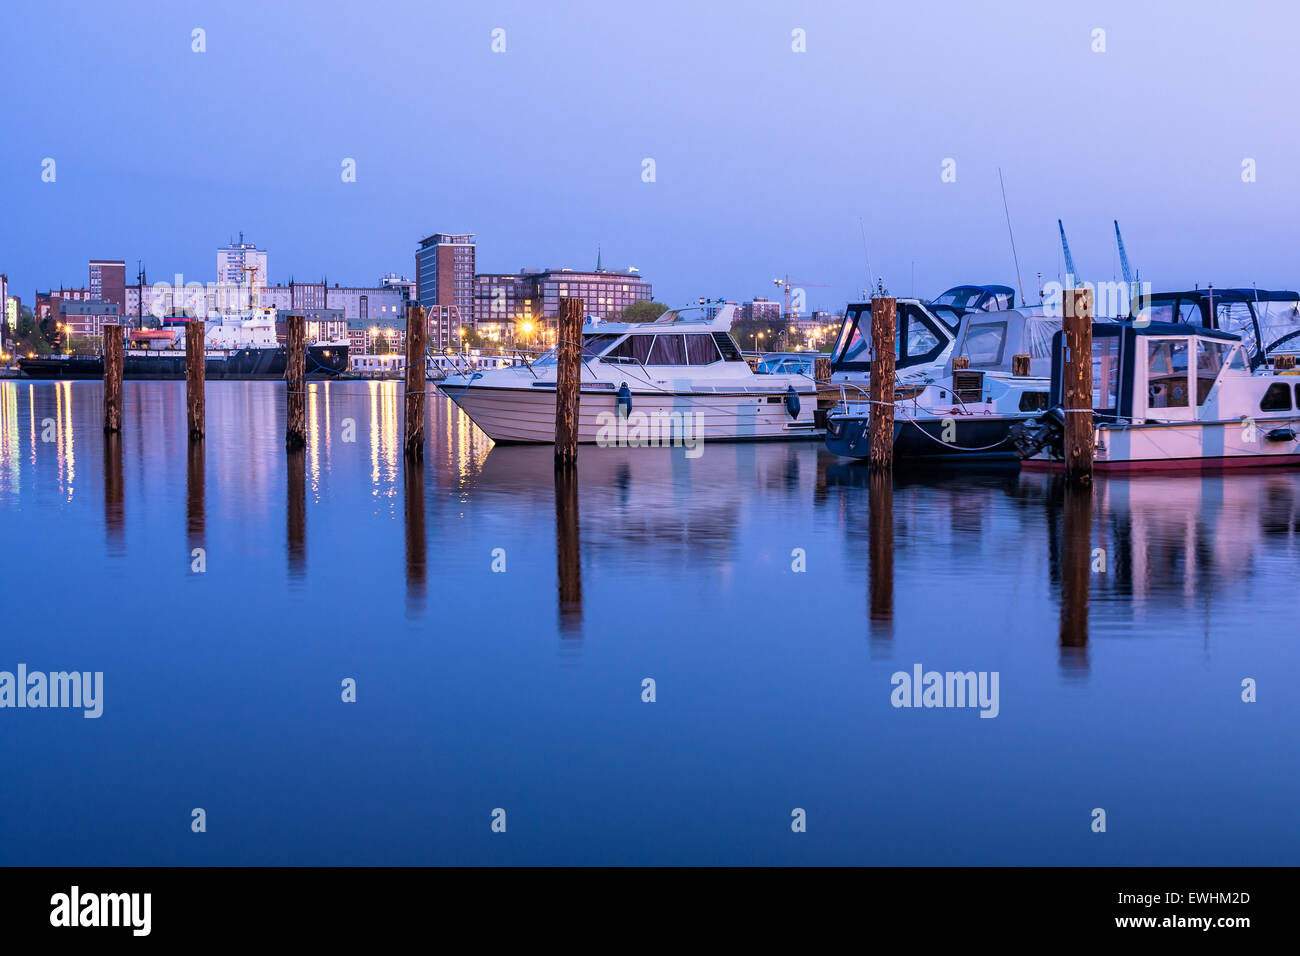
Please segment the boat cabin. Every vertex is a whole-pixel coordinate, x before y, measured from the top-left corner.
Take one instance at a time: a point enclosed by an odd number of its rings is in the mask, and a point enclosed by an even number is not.
[[[1241,337],[1218,329],[1190,327],[1183,323],[1153,322],[1145,327],[1127,323],[1093,323],[1093,407],[1097,423],[1154,423],[1188,421],[1234,421],[1291,413],[1297,402],[1300,376],[1279,382],[1280,376],[1251,375],[1246,345]],[[1063,332],[1054,335],[1051,403],[1063,406]]]
[[[755,367],[756,374],[773,374],[802,375],[813,376],[817,353],[811,352],[778,352],[763,355]]]
[[[951,344],[963,314],[952,306],[930,307],[918,300],[901,299],[896,301],[895,357],[896,369],[900,370],[937,362]],[[871,302],[848,305],[838,340],[832,354],[831,372],[870,372]]]
[[[1137,318],[1155,323],[1180,323],[1239,335],[1244,343],[1251,369],[1259,368],[1274,351],[1300,351],[1300,293],[1288,290],[1224,289],[1208,289],[1152,294],[1138,299],[1134,312]]]
[[[1014,375],[1013,356],[1024,354],[1030,356],[1029,375],[1046,378],[1051,374],[1053,350],[1053,336],[1063,327],[1061,318],[1013,310],[969,313],[962,319],[951,354],[945,367],[945,375],[953,374],[953,358],[967,358],[969,370],[1009,376]]]

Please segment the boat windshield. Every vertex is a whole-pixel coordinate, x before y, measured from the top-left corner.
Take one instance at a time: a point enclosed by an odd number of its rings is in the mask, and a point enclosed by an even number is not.
[[[607,349],[617,340],[622,337],[621,333],[596,333],[583,335],[583,352],[582,359],[586,361],[599,355]],[[534,367],[554,365],[558,361],[557,350],[552,348],[532,363]]]
[[[1255,304],[1262,342],[1266,351],[1272,348],[1300,332],[1300,301],[1260,301]]]

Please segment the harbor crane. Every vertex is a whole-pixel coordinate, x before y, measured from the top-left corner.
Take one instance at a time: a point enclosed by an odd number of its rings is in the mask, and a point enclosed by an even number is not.
[[[1058,218],[1058,225],[1064,257],[1067,277],[1077,277],[1074,263],[1063,226],[1062,221]]]
[[[791,280],[787,272],[784,278],[778,277],[773,280],[774,285],[784,288],[784,317],[790,317],[795,314],[791,312],[791,292],[793,287],[819,287],[824,288],[829,287],[827,284],[797,280]]]

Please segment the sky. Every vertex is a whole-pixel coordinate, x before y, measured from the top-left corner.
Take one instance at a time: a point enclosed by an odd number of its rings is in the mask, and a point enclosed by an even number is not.
[[[1001,168],[1025,293],[1063,273],[1056,219],[1064,220],[1079,275],[1094,282],[1120,278],[1111,220],[1119,219],[1130,259],[1156,290],[1201,285],[1300,287],[1290,230],[1300,208],[1294,38],[1300,30],[1300,8],[1279,3],[995,2],[584,2],[127,2],[8,4],[0,19],[0,269],[26,303],[37,288],[86,285],[88,258],[143,260],[151,279],[215,280],[215,250],[240,233],[269,252],[268,279],[371,284],[389,270],[413,276],[417,240],[436,231],[476,233],[479,272],[594,265],[599,246],[605,268],[638,267],[662,302],[778,295],[772,278],[789,275],[814,308],[840,309],[879,276],[892,294],[931,296],[962,282],[1017,282],[998,174]],[[343,179],[344,161],[355,161],[355,183]],[[41,179],[52,158],[55,181]]]

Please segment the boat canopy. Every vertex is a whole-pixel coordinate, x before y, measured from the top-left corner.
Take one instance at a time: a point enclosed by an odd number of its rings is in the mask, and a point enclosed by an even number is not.
[[[1027,353],[1030,357],[1030,374],[1046,377],[1051,371],[1053,335],[1062,328],[1062,319],[1013,309],[993,312],[971,312],[963,317],[951,355],[944,369],[944,375],[952,375],[954,357],[968,358],[970,369],[1012,374],[1013,356]]]
[[[1226,289],[1207,288],[1192,291],[1157,293],[1139,298],[1134,314],[1153,323],[1181,323],[1240,335],[1250,357],[1252,370],[1260,366],[1275,349],[1300,347],[1300,293],[1288,290]]]
[[[976,310],[995,311],[1015,309],[1015,293],[1012,288],[1004,285],[990,284],[988,285],[961,285],[951,288],[932,300],[931,305],[955,307],[960,310]]]
[[[900,370],[937,361],[952,341],[960,316],[953,308],[933,310],[919,300],[900,299],[896,303],[895,353],[896,370]],[[870,371],[871,330],[870,326],[871,302],[848,304],[841,331],[832,355],[832,372],[847,371]]]

